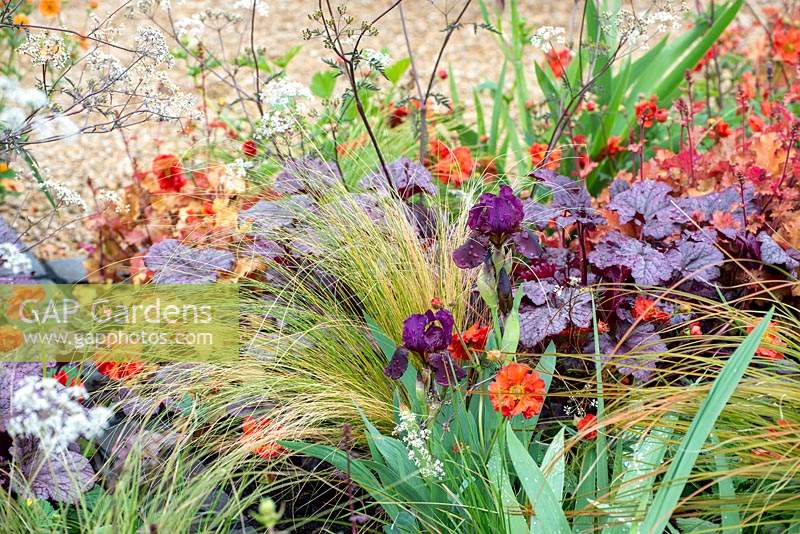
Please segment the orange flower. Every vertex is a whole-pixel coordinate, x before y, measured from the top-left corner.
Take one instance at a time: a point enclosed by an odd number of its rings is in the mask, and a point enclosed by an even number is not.
[[[762,342],[777,347],[785,347],[785,343],[775,334],[776,326],[775,322],[771,322],[766,331],[762,339]],[[762,346],[761,345],[756,351],[756,356],[774,360],[780,360],[784,359],[784,354],[775,349]],[[748,333],[752,332],[755,327],[750,325],[747,329]]]
[[[633,316],[637,319],[650,322],[664,322],[669,321],[671,317],[670,314],[660,309],[655,306],[655,301],[640,296],[635,299],[633,310]]]
[[[485,347],[489,330],[489,326],[482,326],[477,322],[472,325],[460,336],[457,332],[453,332],[451,342],[448,348],[452,358],[458,361],[465,361],[470,358],[464,347],[477,351],[482,351]]]
[[[619,153],[624,152],[624,147],[620,145],[622,139],[618,136],[611,136],[608,140],[606,148],[604,150],[604,155],[608,157],[613,157]]]
[[[14,327],[9,325],[0,326],[0,352],[8,352],[17,348],[23,344],[23,335],[21,331]]]
[[[565,48],[558,50],[551,48],[546,54],[546,60],[553,74],[557,79],[562,77],[571,61],[571,53],[569,49]]]
[[[58,15],[61,11],[61,0],[41,0],[39,4],[38,9],[40,14],[46,17],[54,17]]]
[[[12,22],[16,25],[26,25],[30,23],[30,20],[28,16],[22,13],[17,13],[13,18]]]
[[[261,443],[264,437],[281,428],[271,420],[267,418],[261,418],[257,419],[250,416],[244,418],[242,429],[242,435],[239,441],[244,444],[254,453],[263,458],[268,459],[276,457],[285,450],[282,446],[275,442],[265,443]]]
[[[521,414],[527,419],[540,413],[542,408],[546,392],[544,382],[539,375],[528,366],[520,363],[512,362],[501,368],[494,381],[489,387],[489,395],[494,409],[506,417],[510,417]]]
[[[108,377],[113,380],[124,380],[132,377],[140,373],[144,367],[144,362],[138,361],[132,362],[102,362],[96,365],[98,372]]]
[[[536,168],[541,167],[547,150],[547,144],[541,143],[533,143],[529,148],[529,153],[531,156],[532,165]],[[560,148],[555,148],[550,152],[550,157],[546,165],[546,169],[555,170],[559,166],[562,154]]]
[[[434,140],[430,145],[431,153],[439,159],[434,165],[432,171],[435,176],[444,184],[451,184],[459,188],[463,182],[470,178],[475,168],[475,164],[470,149],[466,147],[458,147],[451,149],[438,140]]]
[[[6,314],[7,318],[11,320],[19,320],[21,317],[21,313],[27,302],[37,302],[41,300],[45,297],[45,292],[43,286],[17,286],[12,291],[12,293],[7,303]]]
[[[700,323],[696,322],[695,322],[690,325],[689,332],[689,334],[693,336],[699,336],[703,335],[702,327],[701,327]]]
[[[597,419],[594,414],[587,413],[583,418],[576,422],[576,426],[579,433],[583,435],[586,439],[591,440],[595,439],[597,435],[597,428],[596,430]],[[587,432],[586,429],[590,429]]]

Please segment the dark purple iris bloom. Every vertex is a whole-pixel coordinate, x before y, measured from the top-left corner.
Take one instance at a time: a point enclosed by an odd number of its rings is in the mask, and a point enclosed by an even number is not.
[[[454,319],[451,313],[447,310],[442,309],[437,311],[429,310],[424,314],[412,314],[403,323],[403,345],[397,348],[389,364],[385,367],[384,372],[388,377],[397,380],[404,374],[407,368],[409,352],[416,352],[435,374],[436,383],[446,387],[453,385],[466,376],[466,372],[457,362],[453,362],[446,350],[452,339]]]
[[[424,356],[429,353],[445,350],[451,341],[454,322],[453,316],[449,311],[442,309],[435,312],[429,310],[424,314],[413,314],[404,321],[403,334],[403,345],[409,350]]]
[[[492,245],[499,248],[508,240],[512,240],[517,251],[529,258],[537,256],[541,251],[538,241],[533,234],[521,226],[524,216],[523,206],[510,187],[503,185],[497,195],[486,193],[481,195],[478,202],[469,210],[468,227],[472,230],[465,244],[454,251],[453,256],[454,261],[459,268],[466,269],[477,267],[482,263]]]

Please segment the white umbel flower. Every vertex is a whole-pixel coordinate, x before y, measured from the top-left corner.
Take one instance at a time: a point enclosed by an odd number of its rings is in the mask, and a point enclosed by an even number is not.
[[[426,479],[439,480],[444,477],[444,468],[442,462],[432,456],[429,449],[428,442],[430,431],[421,427],[413,413],[406,409],[401,409],[399,415],[400,421],[395,428],[394,433],[400,436],[406,446],[408,457],[418,468],[420,476]]]
[[[27,377],[14,392],[11,401],[11,416],[7,428],[12,438],[25,436],[38,439],[42,450],[47,454],[63,451],[80,437],[92,439],[101,435],[114,412],[104,407],[87,409],[79,401],[88,397],[86,390],[81,386],[65,387],[53,378]]]
[[[29,257],[20,251],[16,244],[12,243],[2,243],[0,246],[0,266],[5,268],[11,270],[14,275],[18,274],[29,273],[33,270],[32,263]]]

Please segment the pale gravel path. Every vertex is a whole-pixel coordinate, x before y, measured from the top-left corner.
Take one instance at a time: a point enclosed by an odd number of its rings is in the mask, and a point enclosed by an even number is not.
[[[86,179],[91,178],[98,186],[116,189],[130,183],[132,169],[119,132],[108,135],[85,135],[73,141],[49,145],[36,151],[37,157],[53,178],[87,194]],[[320,59],[326,54],[318,42],[303,42],[300,32],[309,25],[308,14],[317,7],[317,0],[282,1],[268,0],[271,14],[257,23],[257,46],[264,46],[278,56],[293,45],[304,44],[303,50],[289,66],[288,75],[299,81],[308,82],[315,71],[327,68]],[[441,63],[451,67],[461,88],[467,93],[476,83],[497,77],[502,60],[492,33],[465,28],[455,33]],[[430,72],[440,45],[445,24],[440,10],[452,11],[464,4],[459,0],[405,0],[404,7],[418,69],[423,73]],[[180,149],[186,138],[179,135],[175,123],[149,123],[126,131],[133,152],[144,165],[159,151]],[[521,0],[521,13],[531,22],[541,25],[569,25],[574,3],[570,0]],[[47,258],[75,254],[77,243],[90,241],[91,236],[81,224],[72,229],[60,232],[39,249],[39,254]],[[399,12],[395,9],[380,26],[381,34],[369,44],[374,48],[387,47],[394,59],[406,56],[405,43],[401,29]],[[387,0],[348,0],[349,11],[360,18],[373,16],[392,3]],[[175,8],[176,19],[199,11],[205,6],[223,7],[223,2],[202,2],[194,0]],[[66,5],[62,20],[83,20],[83,1],[73,1]],[[38,200],[27,202],[25,215],[34,216],[46,206],[43,196],[37,193]],[[464,22],[481,22],[477,0],[475,0],[464,18]],[[121,0],[109,0],[101,3],[100,13],[106,13],[120,5]],[[0,211],[8,212],[11,206],[2,206]],[[446,85],[441,92],[448,93]]]

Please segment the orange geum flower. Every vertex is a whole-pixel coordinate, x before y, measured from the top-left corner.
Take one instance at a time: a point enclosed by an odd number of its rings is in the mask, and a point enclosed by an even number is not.
[[[38,7],[38,10],[40,14],[46,17],[55,17],[60,14],[61,10],[61,0],[41,0]]]
[[[576,426],[579,433],[584,437],[589,440],[595,439],[597,435],[597,431],[596,427],[597,423],[597,419],[595,415],[588,412],[584,417],[577,421]]]
[[[45,296],[45,292],[43,286],[16,286],[13,290],[7,303],[6,312],[7,318],[11,320],[19,320],[21,317],[21,313],[26,304],[30,302],[37,302],[42,300]]]
[[[766,331],[762,339],[762,342],[775,347],[784,347],[785,343],[775,334],[776,327],[775,323],[771,322]],[[774,360],[780,360],[784,359],[784,354],[778,350],[760,345],[756,351],[756,356]],[[750,326],[746,329],[748,333],[752,332],[755,326]]]
[[[548,145],[543,143],[534,143],[529,147],[528,151],[531,156],[532,165],[537,168],[542,166],[547,150]],[[545,166],[547,169],[554,170],[559,166],[562,154],[560,148],[554,148],[551,152],[548,160]]]
[[[670,320],[670,314],[656,307],[655,302],[656,301],[640,296],[635,299],[633,310],[633,316],[637,319],[644,321],[665,322]]]
[[[512,362],[502,367],[489,387],[489,395],[494,409],[506,417],[510,417],[521,414],[528,419],[541,412],[546,392],[544,382],[537,372],[531,369],[528,365]]]
[[[9,325],[0,326],[0,352],[9,352],[21,346],[23,342],[23,335],[21,331],[14,327]]]
[[[12,21],[14,25],[27,25],[31,22],[29,18],[26,14],[22,13],[18,13],[13,17]]]
[[[242,428],[242,435],[239,441],[244,444],[254,453],[263,458],[268,459],[276,457],[286,449],[276,442],[264,442],[264,438],[272,433],[280,429],[278,425],[270,419],[262,417],[257,419],[251,416],[244,417]]]

